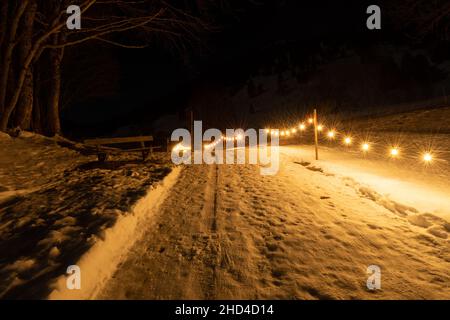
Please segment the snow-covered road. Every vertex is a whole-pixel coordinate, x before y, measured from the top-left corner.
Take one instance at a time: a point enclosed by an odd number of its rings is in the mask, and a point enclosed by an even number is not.
[[[258,165],[194,165],[184,167],[170,193],[148,224],[140,225],[143,235],[133,246],[114,274],[95,298],[158,299],[321,299],[333,298],[384,299],[450,298],[450,259],[449,190],[443,187],[447,181],[436,173],[429,182],[419,174],[407,174],[414,169],[392,163],[381,165],[381,160],[374,159],[363,161],[354,154],[343,156],[340,152],[324,149],[321,154],[324,160],[312,162],[312,147],[280,147],[280,172],[274,176],[261,176]],[[381,269],[381,290],[369,291],[366,287],[368,265],[378,265]]]

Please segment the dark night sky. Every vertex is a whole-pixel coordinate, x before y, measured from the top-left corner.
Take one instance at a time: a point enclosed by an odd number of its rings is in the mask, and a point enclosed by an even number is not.
[[[383,31],[369,31],[366,27],[366,7],[373,3],[365,0],[353,1],[287,1],[267,1],[259,5],[250,4],[233,16],[222,16],[217,18],[219,30],[202,36],[202,43],[192,45],[188,52],[183,53],[184,59],[157,43],[153,43],[146,49],[108,49],[117,60],[120,67],[120,77],[117,90],[113,98],[97,97],[88,101],[80,99],[63,113],[63,120],[70,125],[74,123],[91,126],[96,125],[121,126],[146,117],[154,118],[159,115],[185,109],[191,88],[200,82],[212,82],[231,83],[247,76],[270,54],[273,48],[287,43],[305,50],[318,47],[322,43],[345,44],[363,48],[379,41],[384,42],[397,41],[387,21],[383,19]],[[89,119],[84,115],[90,113]]]

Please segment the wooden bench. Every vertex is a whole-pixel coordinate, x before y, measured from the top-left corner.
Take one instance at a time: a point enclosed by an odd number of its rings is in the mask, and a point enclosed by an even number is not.
[[[143,160],[144,162],[147,157],[152,150],[153,149],[158,147],[146,146],[144,142],[153,142],[153,136],[140,136],[136,137],[132,137],[110,138],[104,138],[90,139],[84,140],[84,144],[95,147],[99,162],[103,162],[107,160],[109,154],[124,152],[141,152]],[[139,142],[140,148],[124,149],[110,147],[108,145],[123,144],[134,144]]]

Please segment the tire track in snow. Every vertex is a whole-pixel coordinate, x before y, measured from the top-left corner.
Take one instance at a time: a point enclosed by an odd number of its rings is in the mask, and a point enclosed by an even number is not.
[[[216,169],[212,166],[202,165],[192,165],[184,168],[178,181],[172,189],[171,194],[161,206],[160,211],[155,217],[150,225],[142,226],[145,230],[144,235],[129,252],[127,258],[123,261],[114,275],[106,285],[104,291],[97,297],[101,299],[197,299],[214,298],[215,278],[213,271],[218,259],[218,242],[211,230],[214,223],[214,215],[215,207],[214,200],[216,189],[214,177]]]
[[[214,164],[209,171],[209,177],[207,185],[205,192],[205,202],[207,211],[207,215],[209,216],[212,242],[211,243],[211,278],[208,282],[208,285],[205,291],[205,295],[207,299],[215,299],[216,293],[217,272],[217,268],[218,258],[220,254],[220,241],[217,234],[217,205],[218,171],[218,166]]]
[[[206,271],[204,274],[204,278],[199,281],[203,284],[203,295],[205,299],[216,299],[217,283],[217,272],[221,251],[220,238],[217,232],[218,223],[217,222],[218,181],[219,169],[218,165],[207,165],[208,177],[204,193],[204,216],[207,218],[205,223],[209,228],[207,226],[208,237],[207,248],[204,252],[205,254],[198,258],[203,262],[201,268]]]

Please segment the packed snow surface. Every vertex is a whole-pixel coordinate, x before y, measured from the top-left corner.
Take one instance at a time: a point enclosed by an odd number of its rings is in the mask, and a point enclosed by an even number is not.
[[[450,295],[450,195],[447,165],[441,163],[441,171],[419,166],[415,160],[399,162],[386,161],[385,157],[363,157],[360,153],[324,147],[320,151],[321,161],[314,161],[312,146],[282,146],[280,150],[280,172],[273,176],[261,176],[258,165],[192,165],[184,167],[168,198],[161,205],[151,224],[144,226],[143,236],[135,244],[97,298],[108,299],[448,299]],[[366,287],[367,269],[371,264],[381,267],[381,290],[371,291]]]

